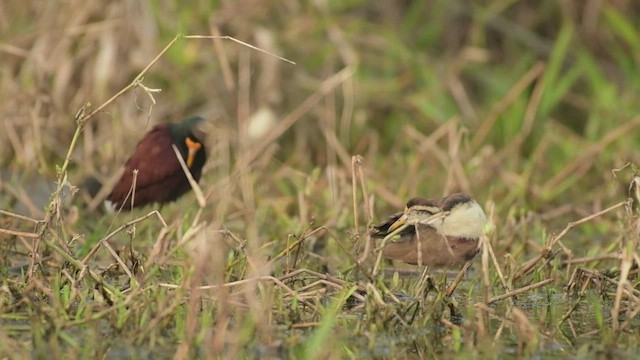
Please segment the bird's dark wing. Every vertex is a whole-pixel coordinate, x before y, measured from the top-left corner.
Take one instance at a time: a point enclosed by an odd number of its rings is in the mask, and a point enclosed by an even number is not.
[[[139,169],[136,181],[136,193],[135,206],[141,206],[147,203],[156,201],[158,202],[169,201],[178,196],[172,196],[175,188],[184,182],[184,175],[172,146],[172,139],[167,124],[161,124],[156,126],[143,137],[137,145],[133,154],[124,165],[124,171],[121,177],[114,187],[108,199],[119,206],[124,202],[130,190],[133,179],[133,169]]]

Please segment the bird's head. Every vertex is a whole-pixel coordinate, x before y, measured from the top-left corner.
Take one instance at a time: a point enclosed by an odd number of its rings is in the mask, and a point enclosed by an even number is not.
[[[469,195],[462,193],[457,193],[446,197],[438,201],[434,201],[421,198],[410,199],[403,213],[398,220],[389,227],[389,232],[397,229],[406,224],[411,225],[421,224],[430,226],[437,230],[440,234],[447,236],[471,238],[479,238],[483,233],[483,229],[487,222],[486,215],[478,203]]]
[[[186,163],[189,168],[191,168],[196,158],[196,154],[203,148],[203,142],[205,138],[205,133],[200,126],[205,120],[204,118],[197,116],[193,116],[182,121],[182,122],[170,124],[170,131],[174,142],[178,147],[186,150]]]

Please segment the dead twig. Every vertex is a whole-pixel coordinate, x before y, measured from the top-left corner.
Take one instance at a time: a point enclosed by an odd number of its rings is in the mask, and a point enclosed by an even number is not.
[[[272,282],[279,287],[283,289],[286,293],[307,306],[314,311],[317,311],[317,307],[313,304],[308,302],[305,300],[300,298],[298,294],[279,279],[273,276],[259,276],[259,277],[244,279],[236,281],[215,285],[205,285],[194,287],[192,289],[205,290],[218,290],[224,288],[228,288],[259,282]],[[159,283],[158,286],[159,286],[171,289],[178,289],[183,287],[182,285],[178,285],[165,283]]]
[[[197,201],[200,208],[202,208],[206,205],[206,201],[204,197],[203,193],[198,183],[193,177],[188,167],[178,149],[175,144],[172,144],[172,147],[181,166],[183,171],[186,176],[193,191],[195,195]]]
[[[169,227],[165,221],[162,216],[157,210],[153,210],[153,211],[145,215],[130,221],[122,225],[97,242],[83,259],[81,262],[85,266],[91,257],[92,258],[99,248],[106,242],[119,233],[123,231],[129,227],[145,220],[152,216],[156,215],[160,221],[164,228]]]
[[[473,262],[469,261],[464,264],[463,268],[459,271],[456,277],[445,293],[446,296],[449,297],[454,293],[457,287],[462,280],[467,271],[472,264],[472,263]]]
[[[491,298],[486,303],[489,304],[499,301],[521,294],[532,290],[549,284],[555,280],[553,278],[549,278],[539,282],[517,289],[501,295],[495,296]]]

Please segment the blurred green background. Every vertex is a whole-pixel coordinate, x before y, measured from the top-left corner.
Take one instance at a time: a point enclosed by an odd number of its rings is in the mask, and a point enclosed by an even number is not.
[[[335,152],[327,151],[327,136],[318,136],[330,129],[349,155],[362,153],[370,166],[392,188],[400,188],[398,199],[413,193],[441,193],[446,165],[425,152],[417,171],[406,174],[417,178],[410,185],[395,174],[406,169],[423,139],[444,124],[455,122],[462,131],[463,165],[476,164],[481,169],[467,169],[473,178],[470,190],[497,193],[515,198],[529,197],[533,205],[566,195],[580,202],[602,199],[602,181],[611,180],[610,170],[635,160],[638,106],[640,41],[637,18],[640,7],[632,1],[575,1],[196,1],[186,4],[170,1],[58,1],[36,2],[4,1],[0,18],[2,75],[0,108],[4,130],[0,135],[0,164],[9,171],[53,175],[55,163],[60,163],[75,128],[73,116],[85,103],[97,107],[131,81],[176,34],[212,35],[213,29],[296,62],[292,65],[225,39],[222,51],[216,50],[211,40],[180,39],[152,68],[142,82],[149,88],[160,89],[149,120],[153,124],[197,113],[208,115],[225,136],[235,142],[243,127],[268,129],[318,91],[328,78],[348,67],[353,75],[329,90],[279,137],[276,158],[306,170],[337,162]],[[151,102],[140,88],[118,99],[88,124],[86,144],[75,153],[73,174],[105,174],[115,167],[150,126],[147,119]],[[222,59],[227,58],[233,82],[223,81]],[[634,122],[611,139],[604,138],[628,122]],[[595,189],[598,194],[585,193],[583,189]],[[238,71],[246,66],[245,76]]]

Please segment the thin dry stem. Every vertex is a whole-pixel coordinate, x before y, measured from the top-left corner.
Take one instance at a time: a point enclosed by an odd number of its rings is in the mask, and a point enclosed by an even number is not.
[[[359,217],[357,195],[357,173],[356,168],[359,160],[357,155],[352,157],[352,166],[351,170],[352,176],[352,188],[353,210],[354,228],[356,232],[356,237],[359,233]]]
[[[617,331],[620,329],[619,317],[624,290],[626,287],[630,287],[628,279],[630,270],[633,263],[632,252],[635,250],[630,242],[627,247],[623,250],[624,252],[621,258],[620,271],[620,275],[618,281],[614,303],[611,312],[611,320],[613,329]]]
[[[616,209],[623,206],[627,205],[629,201],[624,201],[616,204],[596,213],[590,215],[578,220],[573,222],[569,222],[565,228],[557,235],[552,237],[548,243],[545,249],[551,249],[568,231],[577,226],[592,220]]]
[[[197,182],[193,177],[180,152],[174,143],[172,147],[180,164],[183,171],[188,180],[191,187],[195,195],[197,201],[200,208],[202,208],[206,205],[206,201],[200,186],[199,186]]]
[[[6,234],[8,235],[21,237],[32,238],[39,238],[41,234],[36,233],[26,232],[8,229],[6,229],[0,228],[0,233]]]
[[[464,264],[463,268],[459,271],[454,280],[448,288],[445,294],[448,298],[449,297],[454,293],[457,287],[464,277],[468,270],[472,264],[472,263],[473,262],[469,261]]]
[[[193,287],[196,289],[205,291],[210,290],[218,290],[222,288],[227,288],[250,284],[257,282],[272,282],[282,289],[291,296],[307,306],[314,311],[317,310],[316,306],[304,300],[299,298],[298,294],[279,279],[272,276],[259,276],[257,277],[244,279],[217,285],[205,285]],[[159,283],[158,286],[159,286],[171,289],[178,289],[183,287],[182,285],[178,285],[165,283]]]
[[[215,17],[211,16],[209,20],[209,27],[212,34],[212,38],[215,51],[218,57],[218,61],[220,65],[223,76],[224,81],[228,91],[231,93],[233,92],[236,86],[232,72],[230,63],[222,41],[223,40],[218,27],[215,22]]]
[[[501,295],[495,296],[491,298],[486,302],[489,304],[509,298],[532,290],[549,284],[555,281],[552,277],[539,282],[517,289]]]
[[[153,210],[153,211],[145,215],[130,221],[122,225],[97,242],[83,259],[81,262],[84,266],[92,258],[100,247],[106,242],[119,233],[134,225],[147,219],[152,216],[156,215],[160,221],[164,228],[168,227],[165,221],[157,210]]]
[[[221,39],[230,40],[254,50],[273,56],[281,60],[296,66],[295,62],[267,51],[245,42],[241,41],[230,36],[225,35],[221,36],[215,36],[193,35],[185,35],[184,38],[187,39]]]
[[[608,208],[573,222],[569,222],[562,231],[548,240],[547,244],[543,250],[542,253],[530,260],[514,275],[513,279],[516,280],[530,272],[541,259],[550,259],[554,257],[557,252],[552,252],[553,246],[557,244],[561,238],[567,234],[572,228],[592,220],[616,209],[623,206],[627,205],[627,200],[616,204]]]

